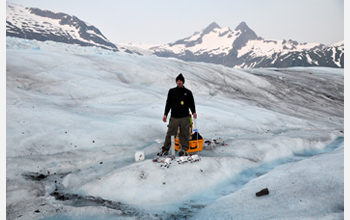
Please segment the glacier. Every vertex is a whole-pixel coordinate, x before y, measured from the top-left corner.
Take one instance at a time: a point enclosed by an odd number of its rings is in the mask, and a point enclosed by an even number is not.
[[[206,63],[186,62],[172,58],[162,58],[151,55],[142,56],[120,52],[113,52],[94,47],[84,47],[48,41],[43,42],[7,37],[6,44],[6,219],[256,219],[344,219],[344,69],[319,67],[236,69]],[[197,123],[200,134],[207,140],[221,138],[225,140],[225,145],[218,145],[214,148],[207,148],[200,152],[201,162],[180,165],[172,163],[169,169],[161,169],[159,164],[151,161],[162,145],[167,126],[162,119],[168,89],[176,86],[175,78],[181,71],[186,79],[185,86],[193,92],[198,116]],[[134,155],[138,151],[145,151],[145,161],[135,162]],[[267,187],[271,194],[256,198],[255,193]]]

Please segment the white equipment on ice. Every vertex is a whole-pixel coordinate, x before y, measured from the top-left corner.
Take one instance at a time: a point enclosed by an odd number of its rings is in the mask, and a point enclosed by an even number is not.
[[[195,154],[191,156],[182,156],[176,159],[176,162],[179,164],[183,164],[188,162],[192,162],[191,163],[200,161],[201,159],[198,154]]]
[[[176,162],[179,164],[182,164],[188,162],[188,156],[182,156],[177,159],[176,158]]]
[[[135,160],[136,162],[141,161],[143,161],[145,158],[144,152],[142,151],[137,151],[135,154]]]
[[[161,166],[163,168],[169,168],[172,160],[173,160],[173,157],[167,157],[164,162]]]
[[[198,132],[197,123],[197,121],[194,117],[193,122],[194,127],[193,125],[193,131]]]
[[[202,159],[198,156],[200,155],[195,154],[191,156],[191,164],[193,162],[197,162],[201,160]]]

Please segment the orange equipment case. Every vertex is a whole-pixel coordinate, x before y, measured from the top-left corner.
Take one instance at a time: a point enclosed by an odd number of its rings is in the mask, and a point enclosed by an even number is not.
[[[204,140],[201,135],[197,132],[193,133],[193,125],[192,116],[190,113],[190,135],[189,148],[186,153],[190,153],[202,151],[204,142]],[[181,146],[179,137],[180,131],[180,130],[178,127],[178,132],[176,137],[175,138],[175,150],[179,151],[180,147]]]

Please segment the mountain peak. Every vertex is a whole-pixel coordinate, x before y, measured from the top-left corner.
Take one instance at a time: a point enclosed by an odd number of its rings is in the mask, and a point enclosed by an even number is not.
[[[258,37],[254,31],[250,29],[244,21],[243,21],[236,27],[235,31],[240,31],[241,33],[241,35],[236,39],[234,47],[237,50],[241,48],[250,40],[254,40],[258,38]]]
[[[212,22],[208,27],[203,30],[203,33],[206,34],[210,33],[210,32],[216,28],[221,28],[216,22]]]
[[[237,31],[240,30],[242,31],[251,30],[244,21],[242,22],[237,26],[235,30]]]

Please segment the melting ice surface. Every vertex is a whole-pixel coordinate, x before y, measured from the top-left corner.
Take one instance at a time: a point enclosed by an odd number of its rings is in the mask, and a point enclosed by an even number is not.
[[[7,219],[274,219],[344,219],[344,113],[344,69],[314,68],[255,69],[243,70],[202,63],[184,62],[180,60],[109,52],[95,48],[82,47],[50,42],[39,42],[7,37],[7,98],[6,197]],[[175,77],[181,72],[185,77],[185,86],[193,91],[198,115],[197,123],[200,134],[206,139],[223,138],[226,144],[200,151],[201,162],[180,165],[173,162],[168,170],[160,168],[160,164],[151,161],[161,146],[167,129],[167,124],[161,121],[168,89],[175,86]],[[140,162],[134,162],[135,151],[145,151],[146,159]],[[269,195],[258,197],[254,194],[264,188],[269,188]]]

